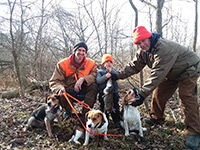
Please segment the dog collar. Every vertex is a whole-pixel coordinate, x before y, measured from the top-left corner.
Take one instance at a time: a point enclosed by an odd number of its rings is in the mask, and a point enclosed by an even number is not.
[[[125,105],[130,105],[136,101],[137,100],[131,100],[127,102],[125,102]]]
[[[131,104],[135,102],[136,100],[137,102],[136,98],[135,100],[129,101],[128,104]]]

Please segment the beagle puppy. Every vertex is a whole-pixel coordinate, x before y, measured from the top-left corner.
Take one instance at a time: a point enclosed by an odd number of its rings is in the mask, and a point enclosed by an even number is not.
[[[85,114],[85,123],[87,131],[85,131],[85,140],[83,145],[88,145],[89,141],[89,137],[93,137],[95,134],[96,133],[100,133],[105,134],[104,136],[104,140],[108,140],[107,136],[106,136],[108,129],[108,121],[106,116],[105,113],[104,113],[99,110],[95,110],[93,109],[89,111]],[[78,141],[79,139],[79,138],[84,136],[84,130],[82,126],[83,125],[77,125],[75,133],[72,137],[68,142],[72,142],[72,141],[76,143],[77,144],[82,144]]]
[[[113,106],[114,108],[113,99],[113,90],[112,79],[109,79],[107,82],[106,86],[103,91],[104,95],[103,94],[104,108],[104,113],[109,112],[107,113],[114,111],[114,110]]]
[[[45,100],[45,104],[41,105],[40,107],[33,111],[30,117],[25,123],[24,131],[27,131],[28,128],[37,127],[41,127],[42,124],[45,124],[49,137],[53,137],[52,131],[51,128],[51,121],[52,123],[54,119],[57,118],[59,124],[61,127],[61,118],[60,116],[61,112],[61,108],[59,104],[59,102],[60,96],[55,94],[48,96]]]
[[[140,114],[137,107],[130,105],[134,102],[139,99],[139,95],[137,89],[133,89],[129,90],[122,101],[122,121],[120,122],[122,127],[125,129],[125,136],[129,136],[130,134],[130,132],[128,131],[134,130],[138,130],[139,132],[140,137],[143,137],[143,130],[147,130],[144,128],[142,128],[141,120],[140,115]]]

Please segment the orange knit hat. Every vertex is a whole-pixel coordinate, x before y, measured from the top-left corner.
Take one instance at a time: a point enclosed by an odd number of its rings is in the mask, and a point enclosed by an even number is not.
[[[148,31],[147,30],[144,26],[139,26],[137,27],[133,30],[133,32],[134,44],[137,44],[139,41],[150,38],[152,35],[153,34]]]
[[[110,61],[113,65],[113,58],[111,54],[104,54],[102,58],[101,66],[102,64],[103,66],[105,62]]]

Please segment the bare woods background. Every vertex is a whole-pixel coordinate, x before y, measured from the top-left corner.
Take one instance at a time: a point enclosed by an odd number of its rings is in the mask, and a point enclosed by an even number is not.
[[[0,17],[0,65],[1,91],[5,91],[11,88],[18,88],[23,96],[27,87],[32,81],[48,81],[52,74],[56,64],[62,58],[67,57],[72,53],[73,45],[79,41],[85,41],[89,48],[87,55],[99,64],[101,60],[101,56],[105,53],[111,53],[114,58],[115,68],[120,69],[134,57],[137,47],[134,47],[132,40],[132,31],[135,26],[140,25],[144,25],[151,31],[161,33],[163,37],[173,40],[182,44],[197,52],[199,51],[199,44],[197,39],[198,35],[198,0],[181,1],[159,0],[140,0],[134,1],[130,0],[120,4],[114,1],[102,0],[73,0],[69,1],[43,0],[37,0],[33,1],[27,0],[4,0],[0,2],[1,12]],[[176,10],[172,6],[177,3],[190,6],[194,9],[189,10],[193,17],[193,22],[192,27],[184,17],[183,12],[188,10]],[[135,75],[128,83],[140,86],[148,75],[148,69],[143,74]],[[124,7],[129,8],[125,12]],[[125,18],[131,14],[131,17]]]
[[[71,137],[75,129],[77,118],[62,122],[63,126],[60,129],[55,122],[53,125],[53,132],[55,139],[48,138],[45,128],[32,130],[23,133],[22,127],[22,123],[28,118],[32,111],[43,103],[45,98],[45,93],[48,94],[48,81],[54,70],[56,63],[63,58],[68,56],[72,53],[73,45],[80,41],[85,41],[89,48],[87,56],[95,60],[99,64],[104,53],[111,53],[114,58],[114,67],[121,69],[133,58],[137,49],[133,44],[132,32],[135,26],[140,25],[145,25],[149,31],[161,33],[163,37],[177,42],[191,49],[199,54],[200,48],[198,26],[198,0],[112,0],[0,0],[0,97],[0,149],[105,149],[164,149],[169,149],[178,150],[187,149],[184,144],[184,137],[185,127],[183,123],[184,118],[179,99],[176,93],[168,102],[165,109],[166,121],[163,125],[157,125],[149,128],[145,131],[143,140],[138,139],[138,135],[133,135],[127,138],[109,137],[109,142],[100,141],[98,147],[94,137],[87,148],[78,145],[66,143]],[[119,88],[120,102],[123,97],[126,90],[133,86],[140,87],[149,75],[149,69],[145,67],[145,70],[139,74],[133,76],[127,80],[123,80],[119,81]],[[143,106],[139,107],[142,119],[149,113],[150,99],[148,97]],[[114,128],[114,124],[110,121],[109,126],[109,133],[114,134],[123,134],[125,130],[119,130]]]

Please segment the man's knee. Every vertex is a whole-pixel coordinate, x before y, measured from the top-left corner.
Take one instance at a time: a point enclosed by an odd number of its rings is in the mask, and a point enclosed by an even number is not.
[[[93,83],[85,89],[85,96],[88,97],[93,98],[91,99],[96,99],[96,98],[98,91],[98,87],[97,83]]]
[[[88,91],[93,91],[98,92],[98,84],[95,82],[93,83],[89,86],[88,87]]]

